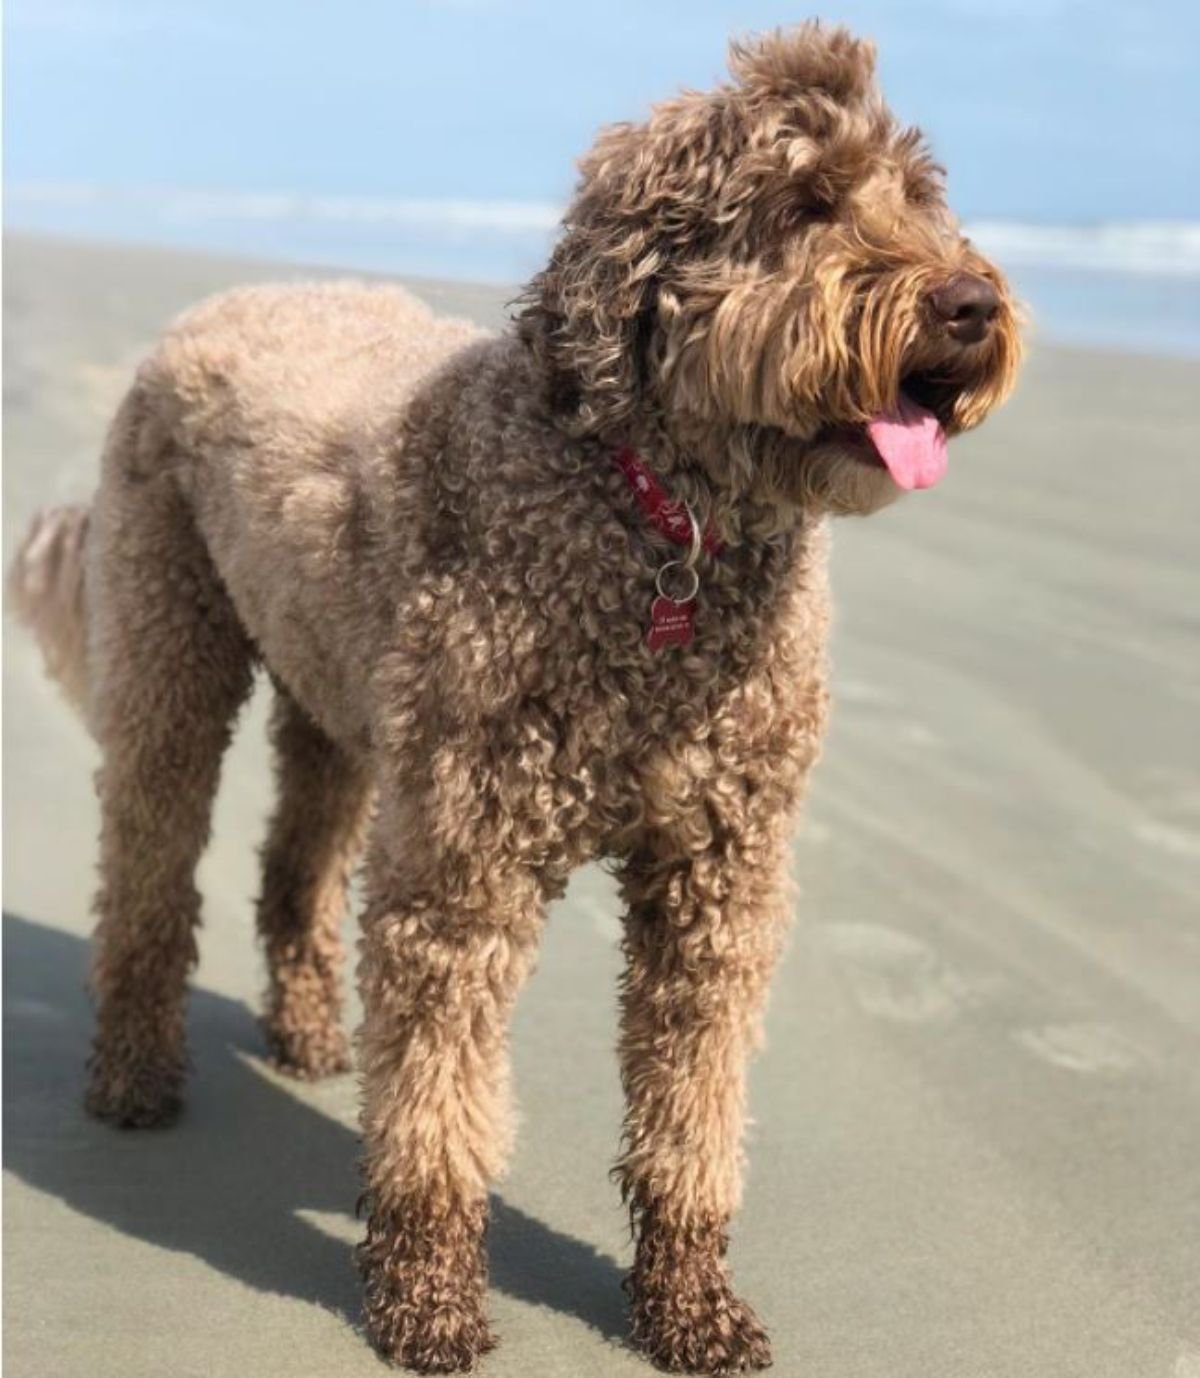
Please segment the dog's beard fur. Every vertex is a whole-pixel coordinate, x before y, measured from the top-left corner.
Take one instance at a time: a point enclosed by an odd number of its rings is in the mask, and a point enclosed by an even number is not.
[[[603,134],[583,164],[583,180],[550,264],[526,291],[520,330],[545,370],[553,404],[569,431],[621,441],[638,432],[662,435],[731,498],[747,497],[775,506],[852,513],[874,512],[899,494],[864,432],[871,417],[894,409],[902,391],[935,413],[949,436],[979,424],[1012,388],[1021,355],[1017,310],[1001,273],[963,238],[943,199],[941,176],[915,131],[899,129],[874,86],[872,49],[843,32],[806,25],[733,52],[736,85],[706,94],[689,94],[657,108],[647,126],[619,126]],[[952,341],[928,305],[930,294],[964,271],[989,281],[1000,303],[985,341],[965,347]]]
[[[1001,275],[948,225],[939,240],[922,226],[926,257],[879,270],[884,252],[900,257],[900,247],[848,253],[842,233],[814,230],[784,270],[706,266],[681,273],[679,288],[660,294],[651,365],[657,397],[692,452],[720,471],[736,490],[839,513],[869,514],[900,494],[863,430],[873,416],[895,409],[902,391],[934,412],[949,436],[977,426],[1012,388],[1021,355],[1016,313]],[[948,339],[927,306],[929,294],[960,271],[991,281],[1001,302],[987,339],[966,348]]]

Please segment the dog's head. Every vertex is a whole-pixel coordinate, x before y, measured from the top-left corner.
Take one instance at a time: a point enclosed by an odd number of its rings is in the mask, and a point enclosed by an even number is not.
[[[905,488],[929,485],[943,469],[945,437],[977,425],[1011,389],[1021,350],[1014,304],[1002,275],[964,239],[944,200],[942,176],[917,131],[900,127],[877,92],[873,47],[843,31],[809,24],[731,48],[733,83],[708,93],[688,93],[655,109],[647,123],[606,129],[581,164],[582,179],[549,264],[524,293],[519,329],[541,364],[555,409],[574,432],[620,440],[648,419],[733,490],[843,512],[873,511]]]

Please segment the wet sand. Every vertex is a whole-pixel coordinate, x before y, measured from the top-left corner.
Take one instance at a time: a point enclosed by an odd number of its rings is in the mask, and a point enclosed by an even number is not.
[[[1019,396],[981,432],[955,444],[945,485],[835,533],[835,722],[795,847],[803,894],[753,1080],[749,1185],[731,1249],[737,1280],[773,1328],[777,1374],[795,1378],[1200,1378],[1200,539],[1200,364],[1036,348]],[[250,1374],[261,1378],[382,1373],[356,1332],[354,1079],[298,1088],[266,1067],[252,1014],[263,978],[252,935],[255,856],[269,799],[260,694],[226,764],[213,844],[200,875],[207,909],[191,1022],[195,1069],[186,1117],[169,1133],[124,1136],[87,1121],[78,1107],[89,1022],[83,986],[94,861],[93,745],[42,677],[29,639],[7,625],[4,670],[5,1359],[14,1378]],[[630,1250],[608,1170],[621,1116],[614,1053],[618,915],[608,879],[589,869],[553,913],[540,969],[521,1002],[514,1045],[524,1124],[512,1172],[494,1202],[493,1311],[503,1344],[483,1370],[495,1376],[647,1374],[626,1349],[619,1277]],[[5,244],[5,549],[39,505],[88,496],[105,421],[141,351],[168,317],[208,290],[297,271],[168,253],[88,247],[13,237]],[[424,285],[439,306],[497,324],[505,295],[497,289]]]

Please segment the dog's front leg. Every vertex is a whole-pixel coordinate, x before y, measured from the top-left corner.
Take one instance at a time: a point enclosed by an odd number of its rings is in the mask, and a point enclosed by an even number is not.
[[[542,896],[532,875],[506,864],[495,846],[441,855],[414,836],[404,840],[421,854],[416,864],[393,866],[379,846],[373,847],[359,973],[365,1009],[360,1045],[368,1228],[358,1256],[365,1287],[365,1317],[371,1340],[385,1357],[422,1372],[467,1370],[495,1343],[485,1313],[487,1189],[504,1168],[512,1140],[507,1034],[510,1010],[532,960],[542,916]]]
[[[650,836],[626,865],[622,884],[628,904],[622,996],[621,1063],[627,1102],[624,1151],[616,1172],[632,1209],[637,1241],[634,1267],[626,1284],[631,1299],[633,1340],[656,1364],[672,1372],[725,1373],[764,1368],[772,1361],[768,1339],[752,1309],[731,1290],[724,1258],[728,1224],[739,1202],[746,1061],[757,1041],[762,1005],[788,916],[786,817],[746,827],[742,835],[711,835],[697,847],[696,829]]]

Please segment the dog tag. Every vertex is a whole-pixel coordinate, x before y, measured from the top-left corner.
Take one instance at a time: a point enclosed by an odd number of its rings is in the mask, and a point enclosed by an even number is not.
[[[691,644],[694,634],[695,597],[679,602],[660,594],[652,601],[650,627],[647,638],[648,648],[655,652],[672,645],[686,646]]]

